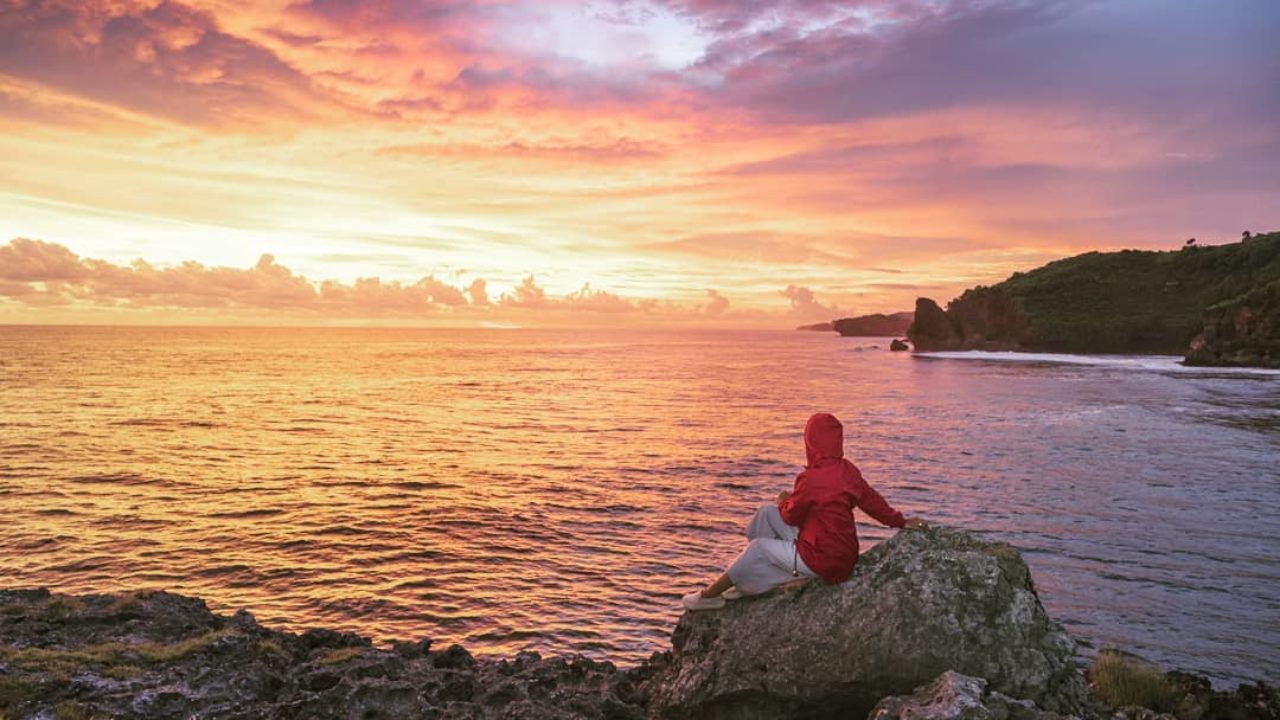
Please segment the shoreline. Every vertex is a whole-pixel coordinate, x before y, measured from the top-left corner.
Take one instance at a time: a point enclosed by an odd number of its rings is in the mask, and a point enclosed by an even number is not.
[[[937,528],[898,535],[868,551],[850,580],[837,586],[811,581],[732,602],[721,610],[683,614],[672,633],[670,647],[627,669],[578,654],[545,657],[529,650],[505,657],[475,657],[461,645],[437,646],[429,637],[377,646],[369,637],[320,627],[294,632],[263,627],[247,609],[217,615],[200,599],[157,590],[68,596],[43,589],[0,589],[0,719],[60,720],[95,718],[399,718],[675,720],[681,718],[764,720],[931,717],[940,720],[1270,720],[1280,719],[1280,692],[1260,681],[1219,692],[1203,676],[1165,671],[1129,653],[1104,647],[1086,670],[1078,641],[1044,613],[1028,568],[1016,549],[955,529]],[[955,710],[976,704],[988,714],[973,716]]]

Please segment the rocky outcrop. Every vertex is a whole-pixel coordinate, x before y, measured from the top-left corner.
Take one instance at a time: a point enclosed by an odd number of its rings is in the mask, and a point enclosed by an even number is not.
[[[542,659],[537,653],[519,653],[512,661],[475,659],[459,645],[437,650],[427,640],[376,649],[367,638],[324,629],[296,634],[267,630],[243,610],[228,618],[212,614],[201,600],[162,592],[73,597],[33,591],[0,591],[0,718],[212,718],[254,720],[261,718],[416,718],[641,719],[643,709],[633,701],[632,680],[609,663],[579,657]]]
[[[902,352],[910,350],[910,345],[905,341],[898,339],[894,339],[890,345],[890,350],[894,352]]]
[[[913,323],[906,334],[917,350],[927,352],[961,349],[964,347],[956,327],[946,312],[931,298],[918,298],[916,304]]]
[[[1171,252],[1125,250],[1107,253],[1092,252],[1056,261],[1024,273],[1016,273],[996,285],[969,289],[942,308],[926,297],[917,302],[916,320],[908,333],[918,351],[963,350],[1004,350],[1079,353],[1188,354],[1188,361],[1197,364],[1279,365],[1277,295],[1280,284],[1280,231],[1256,236],[1243,243],[1212,246],[1190,246]],[[1194,349],[1187,350],[1198,334]]]
[[[1030,320],[1017,299],[1004,290],[984,287],[968,291],[950,303],[944,312],[931,298],[917,299],[916,319],[907,334],[917,350],[926,352],[963,349],[1006,350],[1022,349],[1030,336]]]
[[[803,331],[830,332],[834,332],[834,321],[825,322],[799,326],[795,329]]]
[[[1033,701],[1049,711],[1076,713],[1085,699],[1085,688],[1074,662],[1074,641],[1047,616],[1035,592],[1027,567],[1016,550],[954,529],[901,532],[864,555],[849,582],[832,586],[812,582],[797,590],[732,602],[722,611],[684,614],[673,635],[673,651],[650,662],[652,674],[642,687],[652,715],[664,718],[768,719],[777,718],[863,718],[883,697],[908,693],[949,669],[986,679],[995,691]]]
[[[990,691],[986,680],[949,671],[907,696],[891,696],[880,701],[869,715],[867,720],[1065,720],[1064,716],[1042,710],[1030,701],[1013,699],[998,692]]]
[[[1212,306],[1204,312],[1204,330],[1192,342],[1186,357],[1186,364],[1205,366],[1245,366],[1280,367],[1280,279],[1235,299]]]
[[[900,312],[888,315],[884,314],[875,314],[834,320],[833,325],[834,330],[842,336],[873,337],[887,337],[903,335],[912,324],[914,313],[910,312]]]

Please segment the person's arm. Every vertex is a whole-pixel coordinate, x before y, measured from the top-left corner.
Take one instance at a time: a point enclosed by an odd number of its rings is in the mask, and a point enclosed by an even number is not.
[[[796,480],[793,492],[789,493],[780,493],[778,499],[778,508],[783,521],[789,525],[799,527],[814,502],[803,472]]]
[[[895,509],[862,477],[860,472],[854,472],[854,491],[858,501],[857,506],[863,510],[880,523],[889,527],[898,528],[906,527],[908,523],[903,514]],[[913,526],[918,522],[913,520]]]

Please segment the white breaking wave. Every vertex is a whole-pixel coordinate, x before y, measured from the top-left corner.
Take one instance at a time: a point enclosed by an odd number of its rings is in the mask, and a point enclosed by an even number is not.
[[[1280,369],[1240,367],[1207,367],[1189,366],[1182,364],[1182,358],[1178,356],[1148,355],[1091,355],[994,351],[948,351],[944,352],[918,352],[913,354],[917,357],[954,360],[972,360],[994,362],[1029,363],[1087,366],[1152,372],[1223,375],[1227,374],[1280,376]]]

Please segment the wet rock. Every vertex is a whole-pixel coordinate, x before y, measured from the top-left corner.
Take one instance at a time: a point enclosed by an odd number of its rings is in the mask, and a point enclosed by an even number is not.
[[[328,629],[318,628],[306,630],[299,639],[304,647],[311,650],[320,649],[334,649],[368,647],[372,644],[370,640],[353,633],[341,632]]]
[[[432,643],[432,639],[423,639],[413,642],[397,642],[393,643],[393,649],[402,657],[408,659],[414,659],[428,656]]]
[[[904,531],[865,554],[849,582],[833,586],[815,582],[788,592],[736,601],[719,611],[684,614],[674,631],[672,658],[645,680],[643,691],[652,713],[664,718],[711,717],[720,719],[864,717],[882,697],[909,693],[948,670],[986,679],[992,689],[1013,697],[1025,698],[1055,712],[1075,713],[1082,707],[1087,692],[1074,662],[1075,642],[1045,614],[1021,556],[1008,545],[986,542],[967,532],[941,528],[927,531]]]
[[[260,629],[255,617],[251,613],[243,609],[236,611],[228,621],[228,627],[241,632],[248,633],[256,631]]]
[[[896,352],[909,351],[910,347],[907,342],[899,339],[894,339],[890,345],[890,350]]]
[[[455,644],[449,646],[446,650],[436,655],[432,660],[434,667],[439,668],[454,669],[475,667],[476,662],[472,656],[466,649],[459,645]]]

